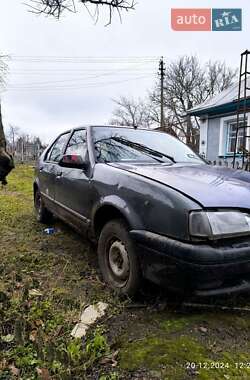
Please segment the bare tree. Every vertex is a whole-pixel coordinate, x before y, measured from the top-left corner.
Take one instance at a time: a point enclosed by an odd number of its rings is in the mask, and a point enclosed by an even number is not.
[[[16,140],[19,135],[20,131],[20,128],[16,126],[12,125],[9,125],[8,132],[7,131],[7,136],[10,142],[11,150],[11,152],[13,156],[15,155],[16,145]]]
[[[199,125],[197,120],[187,116],[187,111],[193,107],[201,103],[230,86],[235,78],[237,71],[229,68],[223,62],[209,62],[202,66],[196,56],[183,56],[167,65],[164,87],[164,100],[167,118],[172,124],[172,128],[175,134],[184,136],[186,143],[195,149],[198,149],[199,137]],[[154,107],[159,107],[160,101],[160,89],[158,85],[151,95],[151,100]]]
[[[147,102],[149,111],[150,113],[150,123],[155,126],[158,130],[162,130],[161,125],[161,110],[160,103],[153,100],[151,95],[149,98],[144,101]],[[173,117],[169,114],[164,114],[164,132],[165,132],[174,136],[175,137],[179,138],[180,136],[179,130],[175,126],[175,122]]]
[[[59,19],[64,11],[69,11],[75,13],[77,12],[77,8],[75,0],[30,0],[29,6],[32,12],[39,14],[44,14],[55,17]],[[121,11],[127,11],[131,10],[135,8],[135,0],[80,0],[79,2],[86,7],[89,13],[88,5],[93,4],[95,7],[95,12],[93,16],[97,23],[99,16],[99,10],[100,6],[108,7],[109,15],[109,21],[107,25],[111,23],[112,17],[114,12],[116,11],[121,19]]]
[[[7,153],[6,148],[6,141],[3,124],[2,119],[1,100],[0,102],[0,182],[4,185],[8,184],[7,183],[6,178],[7,176],[14,167],[14,164],[13,159],[11,155]],[[4,60],[5,56],[0,56],[0,85],[3,86],[4,84],[4,76],[7,69],[7,66]]]
[[[164,84],[165,126],[164,130],[168,133],[173,135],[181,139],[194,149],[198,151],[199,139],[199,124],[197,119],[188,116],[187,111],[191,108],[203,102],[224,90],[230,86],[236,77],[237,71],[227,67],[224,62],[216,61],[214,62],[210,61],[202,66],[196,56],[184,56],[172,62],[167,66],[165,80]],[[159,84],[147,98],[138,100],[122,97],[115,101],[116,105],[111,122],[117,125],[140,126],[148,128],[154,126],[160,127],[160,107],[161,101]]]
[[[147,103],[140,99],[136,100],[132,98],[130,99],[126,97],[122,96],[118,100],[114,100],[116,107],[113,112],[113,118],[109,121],[113,125],[128,126],[145,128],[149,128],[154,123],[150,114],[150,108]]]
[[[232,68],[226,66],[225,62],[215,61],[216,62],[209,61],[207,64],[207,81],[208,85],[207,92],[207,97],[209,98],[217,94],[226,89],[231,85],[237,74],[237,70],[233,70]]]

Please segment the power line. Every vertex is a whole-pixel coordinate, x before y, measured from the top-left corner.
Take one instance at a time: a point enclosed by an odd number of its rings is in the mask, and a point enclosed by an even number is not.
[[[101,83],[91,83],[87,85],[83,86],[78,86],[74,85],[68,86],[59,86],[59,85],[51,87],[22,87],[16,87],[14,86],[7,89],[9,91],[37,91],[35,92],[44,91],[48,91],[50,92],[58,90],[78,90],[90,88],[94,88],[103,87],[111,85],[119,84],[131,81],[140,80],[150,78],[152,78],[152,75],[148,75],[146,76],[142,76],[134,78],[130,78],[125,80],[117,81],[113,81]]]
[[[66,84],[72,84],[81,82],[85,81],[89,79],[93,79],[109,77],[117,77],[117,75],[122,76],[124,76],[124,74],[118,73],[103,73],[105,74],[93,75],[84,76],[78,75],[77,77],[65,79],[53,80],[42,81],[32,82],[21,82],[13,84],[9,83],[8,88],[14,88],[12,87],[18,88],[27,87],[31,88],[35,86],[36,87],[41,87],[41,88],[47,85]],[[126,73],[126,77],[137,80],[136,75],[138,78],[138,72],[134,72],[136,73]],[[142,74],[153,77],[154,72],[146,72],[140,71],[140,74]]]
[[[57,55],[53,56],[38,55],[34,56],[16,55],[11,55],[10,59],[37,59],[50,60],[59,59],[63,59],[68,60],[66,59],[94,60],[106,59],[108,60],[112,59],[113,60],[141,60],[156,60],[160,58],[157,56],[55,56]]]
[[[59,80],[52,80],[44,82],[37,82],[31,83],[33,82],[25,83],[18,83],[13,86],[40,86],[50,84],[63,83],[78,82],[83,80],[86,81],[86,79],[93,79],[100,78],[108,76],[113,76],[113,74],[109,73],[111,74],[106,73],[108,74],[94,75],[85,77],[81,77],[79,76],[76,78],[65,79]],[[138,72],[134,74],[138,75]],[[135,75],[130,73],[129,75]],[[144,73],[142,74],[147,74],[145,73]],[[11,87],[11,84],[10,85]]]
[[[32,86],[48,84],[62,83],[73,82],[85,81],[88,79],[92,79],[108,77],[117,77],[118,73],[114,74],[103,74],[99,75],[83,76],[79,76],[79,75],[76,77],[68,79],[52,80],[53,79],[43,82],[39,81],[35,82],[18,82],[13,85],[17,86],[30,85]],[[138,72],[134,73],[130,73],[125,76],[129,77],[132,77],[136,75],[138,76]],[[140,74],[151,74],[153,77],[153,73],[151,72],[140,72]],[[10,86],[12,85],[10,81]]]
[[[75,69],[71,68],[64,69],[56,68],[36,69],[32,68],[26,69],[14,69],[9,73],[20,73],[18,74],[32,73],[36,74],[37,73],[46,73],[44,74],[52,73],[53,75],[57,73],[61,73],[74,72],[80,73],[99,72],[109,72],[113,73],[118,72],[135,72],[143,70],[146,71],[152,71],[152,69],[148,67],[141,66],[137,68],[130,67],[128,68],[116,68],[108,69],[102,68],[104,69],[98,68],[78,68],[80,69],[74,68]],[[155,65],[154,67],[154,72],[155,70]]]
[[[16,82],[7,86],[7,91],[47,91],[70,90],[77,90],[91,88],[99,88],[111,85],[119,84],[131,81],[142,80],[148,78],[154,78],[155,68],[155,64],[158,58],[150,56],[118,57],[82,57],[70,56],[66,57],[58,56],[12,56],[12,62],[13,68],[10,72],[11,78],[20,76],[24,78],[25,82]],[[107,77],[117,79],[118,75],[126,78],[119,80],[97,82],[97,81],[86,83],[89,80],[101,79]],[[41,76],[47,76],[49,80],[43,81],[38,79]],[[27,63],[30,67],[25,67]],[[20,69],[20,62],[22,66]]]
[[[77,64],[77,66],[72,67],[70,62],[70,66],[63,67],[60,65],[53,63],[52,67],[50,62],[48,66],[44,66],[40,67],[36,67],[32,66],[27,68],[19,67],[15,68],[15,66],[10,68],[10,74],[20,75],[23,74],[29,75],[30,74],[34,75],[37,74],[50,74],[50,75],[62,73],[89,73],[91,72],[100,73],[133,72],[138,72],[136,71],[145,72],[152,72],[154,64],[150,63],[150,67],[148,63],[129,62],[131,63],[117,63],[110,65],[110,63],[107,67],[99,61],[97,67],[96,67],[89,63],[87,66],[82,64],[80,68]]]
[[[95,64],[110,64],[110,63],[114,64],[139,63],[152,63],[157,62],[157,58],[152,59],[140,58],[139,57],[131,59],[125,58],[111,58],[113,57],[108,58],[102,57],[104,58],[78,58],[74,57],[66,59],[64,58],[40,58],[36,57],[32,58],[18,58],[13,57],[10,62],[33,63],[37,63],[35,64],[44,63],[49,63],[72,64],[84,64],[88,63]]]

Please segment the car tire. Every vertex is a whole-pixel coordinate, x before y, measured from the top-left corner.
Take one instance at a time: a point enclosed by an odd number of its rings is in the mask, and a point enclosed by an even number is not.
[[[46,208],[42,199],[40,191],[37,189],[34,196],[34,202],[36,217],[37,221],[44,224],[47,224],[52,220],[53,216],[51,212]]]
[[[98,254],[99,266],[105,282],[119,295],[125,295],[131,297],[138,291],[141,281],[141,273],[140,266],[135,247],[133,241],[129,235],[129,231],[127,225],[123,220],[118,219],[109,222],[104,226],[101,232],[98,243]]]

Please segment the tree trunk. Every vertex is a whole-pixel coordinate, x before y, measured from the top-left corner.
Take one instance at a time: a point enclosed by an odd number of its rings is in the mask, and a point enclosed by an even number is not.
[[[4,151],[6,148],[6,142],[3,126],[2,120],[1,105],[1,101],[0,103],[0,149],[2,148]]]
[[[1,105],[1,101],[0,103],[0,183],[1,181],[3,185],[7,184],[6,178],[7,176],[14,167],[14,163],[13,158],[10,154],[7,153],[6,148],[6,142],[3,125],[2,120]]]

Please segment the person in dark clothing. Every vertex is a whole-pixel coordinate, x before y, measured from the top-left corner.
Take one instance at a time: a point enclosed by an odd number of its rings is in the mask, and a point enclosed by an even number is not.
[[[12,155],[8,153],[2,148],[0,148],[0,181],[2,184],[3,185],[7,185],[7,181],[6,179],[7,175],[11,172],[12,169],[14,169],[14,161]]]
[[[6,151],[6,142],[3,125],[2,120],[1,105],[1,101],[0,104],[0,183],[2,183],[2,185],[7,185],[7,181],[6,179],[7,175],[11,172],[12,169],[14,169],[14,161],[13,156]]]

